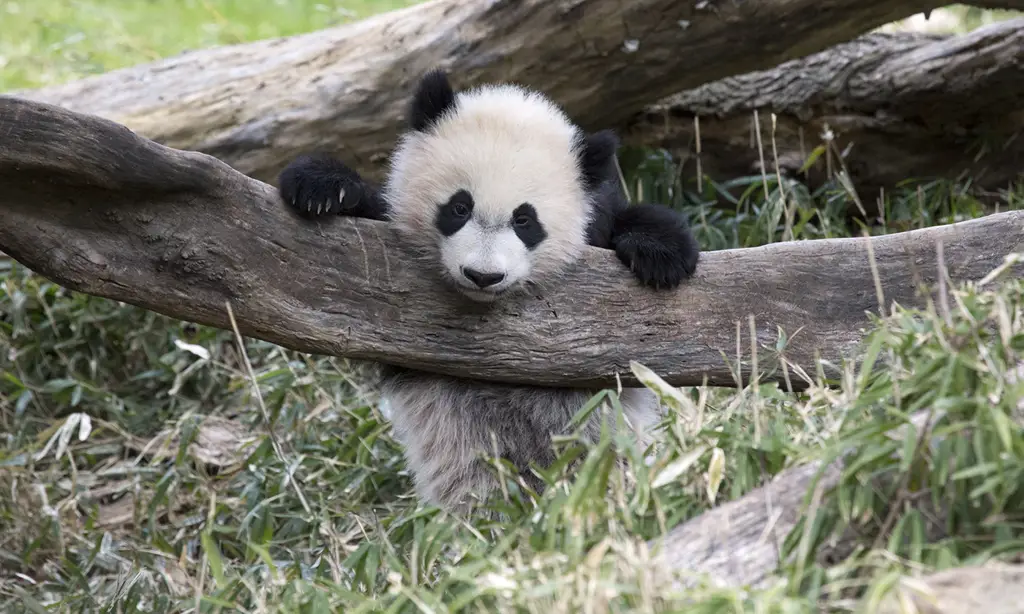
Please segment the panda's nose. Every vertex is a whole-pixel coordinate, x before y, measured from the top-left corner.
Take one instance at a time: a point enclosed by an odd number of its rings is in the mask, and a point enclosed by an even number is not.
[[[462,271],[465,277],[481,288],[485,288],[499,283],[505,278],[505,273],[483,273],[467,267],[463,267]]]

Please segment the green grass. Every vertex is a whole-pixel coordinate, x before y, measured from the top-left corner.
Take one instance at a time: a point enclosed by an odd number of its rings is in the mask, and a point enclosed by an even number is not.
[[[0,258],[0,612],[587,612],[776,612],[849,611],[891,587],[900,574],[1024,552],[1024,386],[1017,370],[1024,352],[1024,281],[952,289],[948,317],[931,307],[875,321],[863,349],[874,360],[828,389],[818,382],[803,394],[788,394],[771,384],[739,391],[696,387],[681,390],[657,448],[641,451],[622,440],[588,445],[571,436],[554,442],[561,455],[543,495],[528,493],[507,473],[508,494],[491,501],[504,518],[454,519],[415,500],[402,456],[357,365],[341,359],[305,355],[252,339],[241,344],[256,376],[251,379],[233,334],[176,321],[132,307],[68,291]],[[46,84],[202,46],[308,30],[338,22],[337,3],[230,1],[64,1],[0,5],[1,89]],[[858,222],[845,215],[855,204],[854,193],[837,181],[812,192],[795,181],[755,176],[705,184],[699,194],[664,152],[625,151],[621,161],[629,190],[686,210],[705,249],[897,231],[956,221],[1024,205],[1021,188],[980,201],[962,182],[913,183],[886,196],[880,217]],[[707,509],[748,492],[786,467],[835,454],[838,449],[853,453],[843,482],[788,540],[777,586],[750,592],[702,585],[682,592],[660,574],[641,544]],[[890,437],[911,412],[924,408],[933,412],[931,445],[910,446]],[[826,567],[814,555],[849,525],[856,529],[852,555]],[[361,15],[390,4],[344,3]],[[932,510],[949,510],[945,522],[936,523]],[[583,460],[578,473],[565,469],[571,460]]]
[[[0,90],[40,87],[161,58],[192,49],[302,33],[348,22],[376,13],[414,4],[421,0],[5,0],[0,5]]]

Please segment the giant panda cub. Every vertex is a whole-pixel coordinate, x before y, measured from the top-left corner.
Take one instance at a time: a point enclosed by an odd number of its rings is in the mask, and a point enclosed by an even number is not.
[[[279,189],[284,201],[304,216],[344,215],[389,221],[409,247],[436,260],[441,278],[471,300],[491,303],[529,284],[550,283],[579,258],[587,245],[611,249],[645,286],[669,290],[694,273],[700,251],[682,216],[667,207],[650,204],[629,206],[621,190],[615,160],[618,140],[610,130],[585,134],[551,101],[539,93],[506,83],[455,93],[445,73],[435,70],[423,76],[412,99],[409,127],[391,156],[389,176],[379,189],[340,161],[320,154],[299,156],[280,174]],[[598,390],[525,386],[467,380],[382,365],[381,399],[389,408],[396,438],[403,446],[419,497],[445,508],[463,508],[473,495],[483,500],[497,484],[478,454],[496,452],[516,466],[533,489],[543,485],[529,469],[531,462],[543,467],[555,459],[550,436],[567,431],[569,421]],[[642,442],[658,416],[657,396],[645,388],[624,388],[620,398],[625,415]],[[597,411],[582,431],[591,438],[599,437],[601,416]]]

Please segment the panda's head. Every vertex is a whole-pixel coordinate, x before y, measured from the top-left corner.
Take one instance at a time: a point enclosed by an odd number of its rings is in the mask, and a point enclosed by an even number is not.
[[[405,239],[440,263],[442,276],[466,296],[477,301],[490,301],[529,282],[549,281],[579,258],[587,242],[587,229],[592,213],[592,188],[615,172],[613,163],[617,141],[609,131],[586,136],[555,104],[540,94],[512,85],[492,85],[455,94],[443,72],[433,70],[421,80],[411,106],[410,131],[403,135],[393,155],[386,190],[391,220]]]

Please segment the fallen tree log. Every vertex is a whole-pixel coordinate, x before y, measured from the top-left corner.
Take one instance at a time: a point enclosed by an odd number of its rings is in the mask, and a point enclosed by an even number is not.
[[[834,152],[850,151],[843,161],[864,201],[873,201],[881,188],[889,189],[909,178],[955,178],[966,171],[975,185],[994,190],[1024,176],[1024,69],[1024,17],[985,26],[966,35],[950,37],[910,33],[874,33],[814,55],[786,62],[776,68],[723,79],[666,98],[632,119],[623,134],[628,143],[665,148],[678,154],[685,163],[680,171],[685,179],[697,174],[695,118],[699,118],[700,170],[717,181],[760,172],[762,152],[768,174],[775,175],[776,164],[785,175],[798,176],[812,149],[824,143],[821,135],[830,131],[834,136]],[[805,178],[813,188],[829,177],[829,160],[822,155]],[[759,111],[763,152],[757,147],[753,111]],[[778,160],[773,154],[771,113],[778,115],[774,137]],[[833,157],[830,170],[838,172],[841,163]]]
[[[692,576],[690,584],[699,574],[711,578],[718,586],[737,587],[746,586],[761,587],[777,569],[782,542],[806,512],[805,502],[812,484],[824,494],[839,484],[843,465],[838,462],[827,465],[813,462],[784,471],[769,482],[740,498],[720,505],[672,529],[663,537],[651,541],[650,547],[657,552],[659,567]]]
[[[796,527],[801,519],[806,519],[840,482],[847,466],[845,457],[826,463],[819,460],[784,470],[766,484],[735,500],[723,504],[671,529],[667,534],[648,543],[660,568],[681,574],[684,584],[694,586],[701,577],[711,579],[717,586],[762,588],[770,584],[779,568],[783,542]],[[848,526],[841,534],[821,545],[813,555],[822,564],[844,560],[864,538]],[[900,425],[890,435],[897,441],[903,441],[908,435],[926,440],[933,437],[936,416],[929,410],[920,410],[911,415],[908,421],[914,428]],[[931,539],[940,539],[948,529],[946,522],[949,509],[934,505],[929,496],[914,499],[913,506],[924,511],[930,525]],[[978,593],[966,592],[954,581],[953,586],[942,595],[945,606],[980,598]],[[884,472],[881,477],[870,478],[879,492],[887,492],[892,483]],[[971,612],[984,610],[954,609],[925,610],[931,612]],[[1007,603],[996,597],[993,605]]]
[[[956,614],[972,612],[983,612],[987,614],[1020,614],[1024,600],[1024,565],[1014,564],[991,563],[985,565],[951,568],[915,579],[914,586],[899,586],[886,597],[875,612],[879,614],[906,614],[909,609],[902,601],[910,602],[919,614]]]
[[[0,249],[31,269],[71,289],[136,305],[176,318],[229,329],[225,304],[230,302],[242,333],[298,350],[378,361],[479,379],[550,385],[611,385],[619,374],[627,384],[635,383],[628,362],[637,359],[675,385],[699,384],[706,375],[710,384],[732,385],[736,382],[723,356],[735,357],[737,325],[755,317],[760,367],[772,369],[780,328],[790,337],[783,352],[787,360],[814,374],[818,356],[837,363],[859,344],[867,312],[879,308],[866,238],[785,243],[705,253],[696,277],[672,293],[642,289],[610,250],[588,249],[583,263],[547,295],[519,297],[495,308],[467,303],[424,272],[436,269],[405,251],[386,223],[339,217],[318,225],[299,220],[284,206],[273,187],[240,174],[211,156],[159,146],[108,120],[12,97],[0,97]],[[915,285],[936,279],[936,243],[942,241],[952,281],[980,279],[1024,243],[1024,212],[1009,212],[971,221],[870,239],[885,302],[920,304]]]
[[[680,90],[734,74],[766,68],[852,38],[891,21],[944,4],[930,0],[763,0],[736,2],[654,0],[490,1],[436,0],[347,25],[299,36],[197,51],[55,87],[15,94],[114,120],[164,145],[209,153],[252,177],[270,182],[295,154],[315,148],[333,151],[367,176],[379,177],[396,138],[416,76],[436,65],[450,70],[457,88],[488,81],[514,80],[546,91],[587,128],[617,127],[642,108]],[[995,8],[1024,8],[1024,0],[977,0],[972,4]]]

